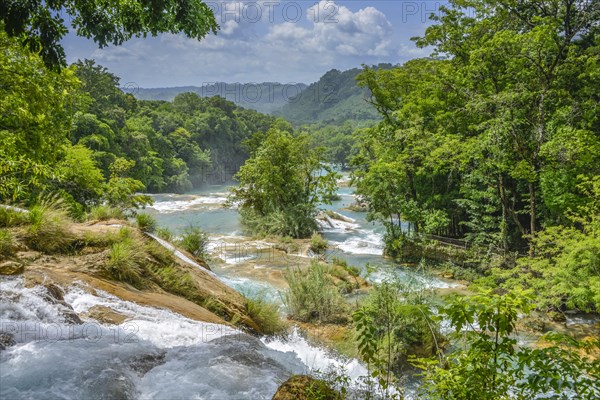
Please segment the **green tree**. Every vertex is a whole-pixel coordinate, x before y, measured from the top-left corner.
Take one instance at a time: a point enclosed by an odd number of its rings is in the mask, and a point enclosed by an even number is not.
[[[71,118],[78,103],[78,82],[71,68],[63,70],[59,73],[47,70],[38,56],[30,51],[21,49],[14,39],[8,38],[4,32],[0,32],[0,46],[3,50],[0,54],[0,170],[0,201],[21,201],[28,200],[47,189],[49,180],[57,180],[57,173],[51,169],[63,156],[68,144],[67,134],[69,130]]]
[[[149,196],[137,193],[145,189],[144,184],[138,180],[128,177],[129,172],[136,162],[122,158],[117,158],[110,168],[111,172],[111,176],[108,182],[105,195],[108,205],[124,211],[135,213],[135,209],[146,206],[148,204],[152,204],[152,200]]]
[[[240,202],[240,211],[246,224],[254,230],[285,236],[300,237],[309,237],[317,228],[315,219],[318,203],[327,202],[335,189],[336,181],[336,174],[330,171],[324,160],[321,150],[312,148],[309,138],[303,135],[296,137],[289,133],[274,128],[269,131],[264,141],[251,158],[247,160],[236,176],[241,184],[232,191],[231,201]]]
[[[46,65],[54,67],[64,66],[66,62],[64,50],[60,43],[61,39],[68,33],[69,28],[61,15],[67,14],[71,20],[71,25],[79,36],[93,39],[101,48],[111,44],[119,45],[131,38],[162,33],[183,33],[188,37],[200,39],[219,28],[209,7],[199,0],[164,0],[151,2],[116,0],[107,2],[101,1],[85,1],[63,0],[50,1],[34,0],[23,1],[17,0],[8,0],[0,2],[0,20],[4,30],[9,36],[18,38],[21,43],[35,53],[39,53]]]
[[[435,58],[411,61],[390,70],[365,69],[357,79],[370,90],[372,102],[384,118],[382,123],[361,133],[359,151],[354,161],[358,192],[371,207],[372,216],[386,223],[389,247],[394,247],[402,233],[400,221],[406,221],[414,233],[426,230],[439,234],[464,238],[479,246],[490,246],[493,251],[520,251],[528,245],[530,256],[535,256],[535,237],[544,226],[566,222],[569,211],[586,200],[576,189],[578,175],[598,176],[598,99],[588,88],[598,86],[598,32],[594,22],[599,14],[597,3],[567,0],[535,1],[527,3],[508,1],[451,1],[417,42],[421,46],[433,46]]]
[[[457,346],[440,364],[438,359],[422,360],[416,363],[426,370],[421,394],[432,399],[529,399],[544,395],[553,398],[568,398],[572,395],[582,399],[594,399],[600,394],[598,379],[600,375],[600,362],[588,356],[595,349],[599,349],[600,343],[583,343],[554,334],[544,336],[554,343],[550,347],[539,349],[518,346],[514,333],[519,313],[528,313],[531,306],[530,300],[509,293],[502,295],[486,293],[470,297],[455,297],[442,311],[456,333],[456,338],[462,340],[462,346]]]
[[[97,167],[91,150],[81,145],[77,145],[69,147],[63,160],[57,164],[56,168],[61,179],[60,184],[56,186],[66,191],[74,200],[83,205],[89,206],[100,200],[104,193],[104,177],[101,170]]]

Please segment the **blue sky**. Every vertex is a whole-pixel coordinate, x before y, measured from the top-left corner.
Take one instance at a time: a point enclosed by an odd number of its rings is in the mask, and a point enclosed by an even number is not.
[[[182,35],[167,34],[143,39],[133,39],[121,45],[100,49],[90,40],[78,37],[71,33],[63,40],[69,62],[91,57],[120,77],[122,84],[131,83],[140,87],[156,87],[198,85],[208,82],[222,81],[229,82],[314,82],[324,73],[332,68],[345,69],[383,62],[401,63],[412,58],[430,55],[430,49],[419,49],[410,41],[410,37],[422,35],[429,23],[427,16],[432,12],[439,12],[439,7],[445,2],[429,1],[340,1],[283,1],[271,0],[251,1],[218,0],[206,2],[214,11],[222,30],[216,35],[211,35],[200,41],[189,39]]]

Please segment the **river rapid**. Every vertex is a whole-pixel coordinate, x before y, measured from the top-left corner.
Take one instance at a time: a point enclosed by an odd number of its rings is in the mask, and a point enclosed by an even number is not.
[[[82,319],[82,324],[72,324],[64,304],[50,302],[43,286],[28,288],[20,277],[0,277],[0,333],[11,333],[14,343],[0,351],[0,398],[5,399],[233,399],[270,399],[280,384],[293,374],[334,371],[343,372],[356,384],[367,374],[366,368],[356,360],[343,358],[307,340],[295,329],[286,337],[257,338],[225,326],[195,321],[173,312],[125,301],[100,290],[91,290],[82,282],[72,282],[63,299]],[[154,205],[146,211],[155,215],[159,225],[169,228],[176,233],[189,226],[198,226],[210,234],[211,269],[223,282],[248,296],[260,296],[281,303],[281,291],[286,289],[281,272],[297,263],[306,262],[313,256],[302,251],[283,253],[270,240],[258,240],[245,235],[236,208],[225,208],[228,185],[214,185],[185,195],[167,194],[153,195]],[[344,220],[335,219],[322,224],[322,234],[331,244],[327,257],[339,257],[358,267],[369,280],[376,282],[392,277],[415,287],[450,288],[458,286],[456,282],[440,279],[414,269],[394,264],[383,257],[383,226],[367,221],[365,213],[349,211],[347,207],[356,201],[351,188],[339,188],[340,199],[322,208],[341,214]],[[99,306],[109,307],[128,318],[120,324],[106,324],[86,316],[89,310]]]

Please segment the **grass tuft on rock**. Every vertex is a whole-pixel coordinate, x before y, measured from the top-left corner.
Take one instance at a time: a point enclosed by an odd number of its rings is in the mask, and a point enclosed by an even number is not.
[[[44,202],[32,207],[28,215],[28,220],[30,224],[27,228],[26,239],[29,246],[36,250],[46,253],[65,253],[70,251],[74,238],[70,228],[73,223],[66,208],[61,206],[61,202]]]
[[[156,230],[156,235],[160,238],[168,242],[172,242],[174,240],[174,236],[172,232],[168,228],[164,227],[157,227]]]
[[[321,254],[325,252],[325,251],[328,247],[328,243],[320,234],[316,233],[314,233],[311,238],[310,245],[310,249],[316,254]]]
[[[123,240],[112,245],[108,257],[105,268],[107,273],[114,279],[120,281],[129,283],[140,288],[142,281],[142,270],[141,265],[144,257],[140,253],[140,249],[133,240]]]
[[[157,222],[154,216],[144,213],[140,213],[135,216],[138,228],[142,231],[151,233],[155,231],[157,227]]]
[[[13,236],[11,232],[5,229],[0,229],[0,259],[4,257],[9,257],[15,253],[15,241]]]
[[[123,211],[117,208],[106,205],[100,205],[92,208],[88,214],[88,220],[103,221],[114,219],[124,220],[125,218]]]
[[[177,241],[177,245],[178,245],[196,257],[202,259],[206,258],[208,253],[207,248],[209,241],[208,235],[199,228],[190,226],[183,231],[181,238]]]
[[[289,290],[284,294],[284,302],[288,309],[290,317],[299,321],[306,322],[333,322],[331,323],[344,322],[347,318],[347,306],[338,288],[332,280],[329,274],[329,266],[313,261],[307,271],[299,268],[289,270],[284,274],[289,286]]]
[[[279,308],[276,304],[261,298],[248,298],[246,305],[248,314],[251,318],[260,328],[262,334],[274,334],[281,333],[286,327],[279,314]]]

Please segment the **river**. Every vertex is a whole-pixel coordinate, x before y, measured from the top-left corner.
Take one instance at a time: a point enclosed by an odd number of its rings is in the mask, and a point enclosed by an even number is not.
[[[305,339],[296,329],[286,337],[257,338],[224,326],[194,321],[167,310],[143,306],[119,299],[100,290],[90,290],[81,282],[75,282],[66,291],[65,300],[84,321],[80,326],[69,323],[62,305],[49,302],[43,286],[28,288],[20,277],[0,277],[0,332],[11,333],[16,343],[0,352],[0,398],[5,399],[209,399],[221,400],[270,399],[280,384],[293,374],[332,370],[346,372],[353,383],[368,372],[357,360],[340,357]],[[211,269],[222,281],[249,296],[264,296],[274,301],[280,301],[280,292],[286,288],[281,272],[296,262],[305,261],[312,255],[291,252],[287,254],[275,249],[275,243],[246,236],[236,208],[224,208],[228,185],[214,185],[184,195],[168,194],[153,195],[155,203],[147,212],[154,214],[159,224],[177,232],[190,225],[198,226],[210,234]],[[349,211],[347,207],[354,202],[352,188],[342,187],[339,191],[340,199],[323,208],[342,214],[345,220],[323,225],[323,235],[330,243],[329,257],[342,257],[366,273],[368,264],[373,268],[367,279],[376,282],[392,275],[411,285],[441,288],[455,287],[457,283],[437,278],[412,268],[396,265],[383,257],[383,226],[367,221],[365,213]],[[84,316],[93,306],[106,306],[129,318],[124,322],[116,325],[103,324]]]

